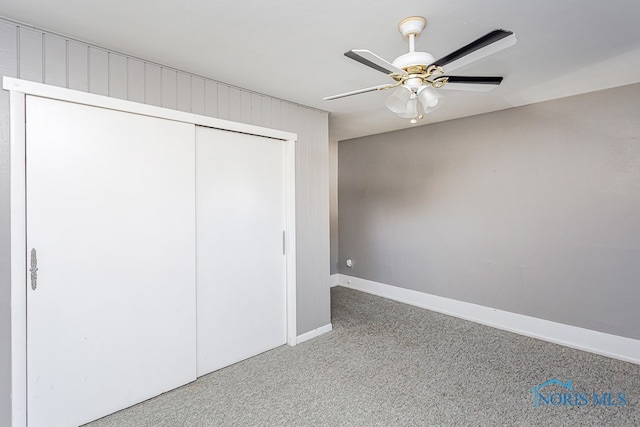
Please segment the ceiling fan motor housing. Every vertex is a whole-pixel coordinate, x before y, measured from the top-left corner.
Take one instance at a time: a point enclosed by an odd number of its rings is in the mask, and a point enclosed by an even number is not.
[[[397,67],[406,70],[407,67],[419,65],[428,66],[426,65],[431,64],[436,60],[430,53],[424,52],[409,52],[398,57],[394,60],[392,64]]]

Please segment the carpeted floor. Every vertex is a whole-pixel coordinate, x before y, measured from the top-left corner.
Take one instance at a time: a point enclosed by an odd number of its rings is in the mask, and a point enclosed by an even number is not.
[[[640,366],[560,346],[488,327],[337,286],[331,290],[333,332],[293,347],[283,346],[200,378],[195,382],[89,424],[94,427],[159,426],[390,426],[549,425],[640,426]],[[533,388],[554,378],[566,384],[570,379],[572,390],[553,383],[541,389],[535,409]]]

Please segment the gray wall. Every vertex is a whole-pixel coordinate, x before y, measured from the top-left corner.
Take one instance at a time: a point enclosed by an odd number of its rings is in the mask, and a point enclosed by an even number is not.
[[[8,76],[195,113],[294,132],[298,134],[296,151],[297,267],[297,326],[299,335],[327,324],[331,321],[328,284],[329,247],[328,154],[328,113],[224,84],[219,82],[59,36],[0,19],[0,76]],[[9,425],[10,409],[10,355],[9,340],[10,334],[9,205],[9,93],[0,89],[0,425]]]
[[[339,142],[339,271],[345,274],[418,291],[640,340],[640,168],[640,84],[638,84],[406,130]],[[346,258],[353,258],[354,269],[343,266]]]

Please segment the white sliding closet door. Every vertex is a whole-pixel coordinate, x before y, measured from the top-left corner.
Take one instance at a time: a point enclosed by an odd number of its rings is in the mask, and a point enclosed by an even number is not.
[[[37,253],[37,287],[33,291],[29,273],[27,279],[27,392],[29,426],[68,426],[82,424],[194,380],[196,376],[195,275],[195,214],[194,125],[82,105],[28,96],[26,101],[27,239],[28,260],[34,247]]]
[[[285,142],[274,139],[201,127],[196,127],[197,258],[197,303],[198,375],[202,375],[286,343],[286,294],[285,257],[283,253],[283,232],[285,225]]]

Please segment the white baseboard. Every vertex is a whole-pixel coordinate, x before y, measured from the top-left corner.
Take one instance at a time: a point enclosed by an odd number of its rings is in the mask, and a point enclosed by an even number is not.
[[[330,276],[330,283],[329,281],[330,287],[334,287],[339,285],[339,274],[333,274],[331,275]]]
[[[623,337],[537,318],[437,296],[384,284],[339,273],[338,281],[339,285],[415,306],[504,330],[574,348],[633,363],[640,364],[640,340]]]
[[[332,329],[332,324],[330,323],[321,327],[310,331],[298,336],[297,337],[296,343],[299,344],[303,342],[311,339],[331,331]]]

